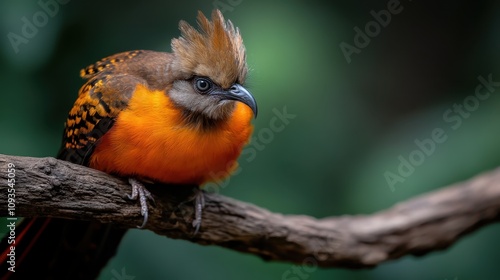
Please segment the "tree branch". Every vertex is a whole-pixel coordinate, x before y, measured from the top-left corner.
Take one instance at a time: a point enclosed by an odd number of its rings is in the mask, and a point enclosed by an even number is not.
[[[212,244],[260,256],[267,260],[285,261],[297,263],[307,262],[326,267],[362,268],[371,267],[386,261],[408,255],[422,255],[429,252],[446,248],[467,233],[500,219],[500,168],[466,181],[401,203],[389,209],[370,215],[346,216],[317,219],[307,216],[284,215],[271,212],[253,205],[215,194],[206,194],[206,203],[200,232],[193,237],[193,205],[189,200],[193,189],[179,186],[147,186],[155,196],[156,206],[150,206],[150,217],[146,228],[166,237],[189,240],[204,245]],[[142,223],[138,204],[125,199],[131,188],[126,181],[89,168],[50,158],[35,158],[0,155],[0,190],[4,199],[7,195],[8,162],[15,165],[15,192],[16,198],[15,215],[23,217],[37,216],[99,221],[132,228]],[[8,216],[8,205],[5,200],[0,203],[0,216]]]

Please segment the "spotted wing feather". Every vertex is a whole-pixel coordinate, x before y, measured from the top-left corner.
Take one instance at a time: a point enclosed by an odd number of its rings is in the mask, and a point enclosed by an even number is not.
[[[117,64],[107,64],[108,66],[100,68],[107,60],[116,62],[118,58],[107,58],[83,70],[86,74],[81,76],[89,79],[80,90],[79,95],[70,112],[66,122],[63,137],[62,146],[58,154],[58,158],[60,159],[87,166],[91,155],[100,138],[111,129],[118,114],[127,107],[130,98],[137,84],[142,83],[141,79],[131,75],[115,73],[114,69]],[[118,60],[123,63],[125,58]],[[98,69],[94,71],[88,70],[93,68]]]

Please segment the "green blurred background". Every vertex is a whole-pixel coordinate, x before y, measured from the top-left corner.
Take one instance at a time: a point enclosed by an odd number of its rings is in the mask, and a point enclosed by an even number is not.
[[[456,130],[443,117],[444,113],[475,93],[479,75],[500,81],[500,4],[493,1],[400,1],[401,12],[392,16],[390,22],[371,38],[369,44],[352,55],[349,64],[339,46],[343,42],[354,46],[355,27],[363,28],[374,18],[369,12],[387,9],[388,1],[273,1],[253,0],[189,1],[70,1],[58,9],[27,43],[19,44],[17,54],[7,36],[10,31],[20,36],[24,17],[32,22],[34,14],[43,10],[37,1],[1,0],[0,5],[0,85],[0,153],[39,157],[54,156],[58,150],[64,121],[83,81],[78,76],[80,69],[106,56],[126,50],[143,49],[170,51],[170,39],[179,35],[177,24],[182,18],[194,25],[197,9],[209,14],[216,5],[240,28],[248,51],[248,62],[252,70],[247,84],[259,103],[260,116],[255,122],[255,133],[262,146],[252,161],[240,160],[242,171],[219,189],[220,193],[282,213],[311,215],[317,217],[350,214],[366,214],[381,210],[409,198],[467,178],[500,165],[500,96],[496,91],[474,109]],[[102,272],[100,279],[111,279],[123,270],[137,279],[490,279],[498,277],[500,226],[495,224],[472,233],[447,250],[420,257],[405,257],[370,270],[316,269],[305,275],[284,275],[292,266],[287,263],[265,262],[257,257],[211,246],[202,246],[181,240],[171,240],[148,231],[130,230],[124,239],[117,255]],[[448,138],[407,177],[390,188],[384,176],[385,171],[397,173],[400,155],[407,159],[410,153],[417,148],[414,141],[429,138],[434,128],[443,128]],[[289,114],[296,115],[283,130],[269,135],[270,121],[275,115],[273,109],[283,110],[285,105]]]

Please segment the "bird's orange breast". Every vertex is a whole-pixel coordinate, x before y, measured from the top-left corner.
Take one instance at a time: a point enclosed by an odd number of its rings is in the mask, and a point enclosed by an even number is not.
[[[236,161],[244,146],[248,141],[253,128],[251,122],[253,115],[251,109],[238,101],[234,111],[229,119],[215,128],[207,130],[202,130],[186,124],[181,112],[170,100],[167,94],[163,91],[153,91],[142,85],[138,85],[126,109],[119,113],[114,125],[100,140],[90,159],[90,167],[106,172],[128,177],[133,176],[148,178],[159,182],[177,184],[202,184],[208,181],[219,180],[229,175],[236,166]]]

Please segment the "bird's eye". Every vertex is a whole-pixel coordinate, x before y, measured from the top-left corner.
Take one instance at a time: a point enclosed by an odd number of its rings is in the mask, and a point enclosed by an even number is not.
[[[213,83],[208,79],[199,77],[200,78],[196,78],[194,82],[195,86],[195,88],[199,93],[204,94],[210,91],[212,88]]]

